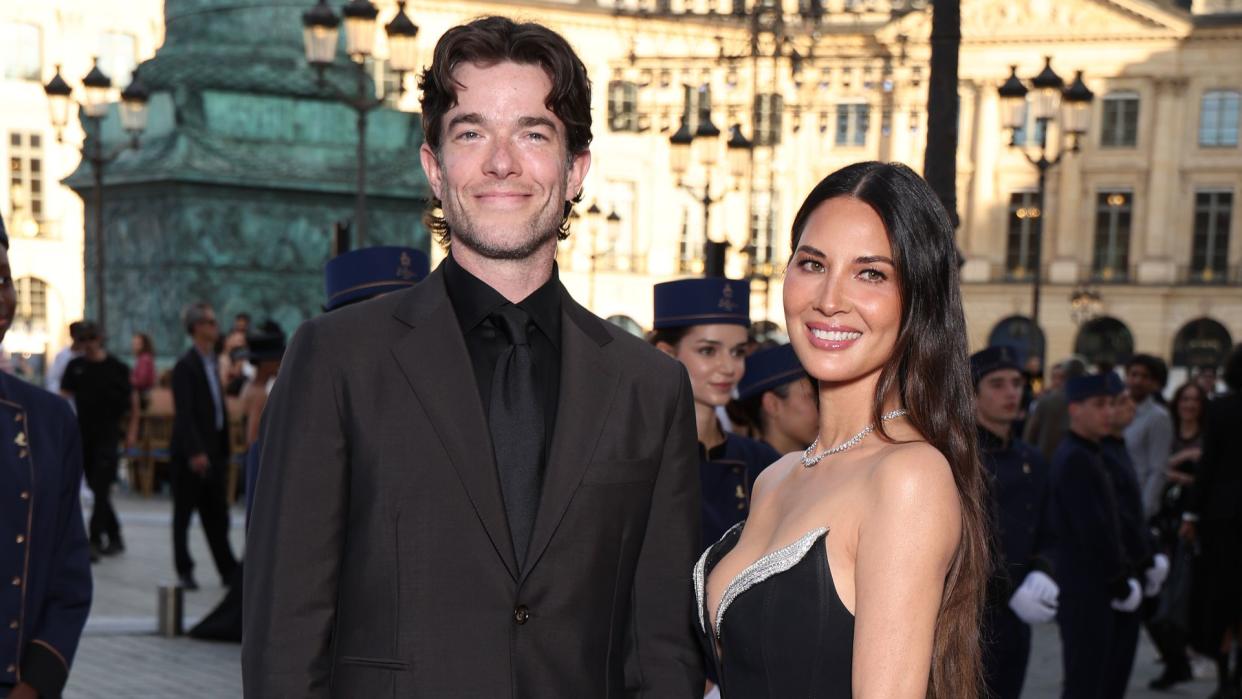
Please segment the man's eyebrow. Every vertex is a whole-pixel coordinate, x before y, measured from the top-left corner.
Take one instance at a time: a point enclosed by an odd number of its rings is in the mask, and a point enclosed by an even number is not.
[[[518,119],[518,125],[522,128],[528,128],[540,126],[546,127],[555,131],[557,126],[551,119],[541,116],[524,116]]]
[[[448,128],[450,129],[460,124],[471,124],[476,125],[484,123],[484,119],[481,114],[475,113],[463,113],[453,117],[448,124]]]

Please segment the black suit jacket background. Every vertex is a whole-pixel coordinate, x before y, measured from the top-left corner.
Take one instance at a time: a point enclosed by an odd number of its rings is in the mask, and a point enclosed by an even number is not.
[[[525,570],[516,568],[487,426],[460,329],[438,270],[416,287],[323,316],[302,325],[290,345],[263,418],[261,466],[247,541],[243,658],[245,693],[252,697],[416,697],[525,698],[696,697],[703,691],[701,662],[691,631],[690,571],[698,552],[699,490],[691,389],[682,365],[582,309],[562,290],[562,385],[557,420]]]
[[[225,458],[229,451],[227,406],[221,406],[225,413],[224,428],[220,430],[215,429],[215,409],[203,360],[192,347],[177,360],[173,371],[174,421],[170,444],[170,449],[174,460],[183,463],[196,454],[206,453],[213,464]],[[221,400],[225,400],[222,387]]]

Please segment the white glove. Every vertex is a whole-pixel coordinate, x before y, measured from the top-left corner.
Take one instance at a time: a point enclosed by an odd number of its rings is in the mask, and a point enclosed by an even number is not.
[[[1030,589],[1042,602],[1056,607],[1059,600],[1059,587],[1053,579],[1042,571],[1034,570],[1025,577],[1020,587]]]
[[[1115,610],[1128,613],[1136,611],[1141,604],[1143,596],[1143,591],[1137,579],[1129,578],[1127,581],[1130,591],[1128,596],[1123,600],[1115,599],[1111,601],[1111,607]]]
[[[1145,579],[1144,592],[1146,597],[1154,597],[1158,595],[1169,574],[1170,564],[1168,557],[1164,553],[1159,553],[1154,556],[1153,565],[1145,571]]]
[[[1008,605],[1018,618],[1028,624],[1037,624],[1048,623],[1055,618],[1057,610],[1057,603],[1055,597],[1059,592],[1052,580],[1042,573],[1035,572],[1028,575],[1009,600]],[[1045,585],[1052,585],[1052,600],[1044,597],[1050,592]],[[1031,580],[1036,575],[1042,576],[1045,580]]]

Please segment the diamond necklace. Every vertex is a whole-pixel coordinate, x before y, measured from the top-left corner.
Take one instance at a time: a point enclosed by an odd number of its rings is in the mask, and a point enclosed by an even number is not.
[[[819,454],[812,456],[819,444],[819,437],[805,450],[801,458],[801,463],[803,467],[808,469],[813,467],[828,456],[843,452],[855,446],[876,428],[874,423],[868,425],[852,437],[838,445]],[[881,416],[881,422],[886,422],[908,414],[907,409],[896,409]]]

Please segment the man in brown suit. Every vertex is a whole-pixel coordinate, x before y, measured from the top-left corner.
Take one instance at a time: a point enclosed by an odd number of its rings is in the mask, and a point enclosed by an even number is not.
[[[692,613],[688,574],[698,553],[699,493],[691,390],[682,366],[578,306],[556,279],[555,247],[590,164],[590,93],[585,68],[562,37],[541,26],[491,17],[449,30],[437,45],[432,66],[421,76],[426,140],[421,156],[435,197],[431,229],[452,246],[445,262],[421,284],[308,321],[294,337],[264,416],[262,457],[247,545],[243,655],[245,694],[257,697],[694,697],[703,691],[702,669],[689,622]]]

